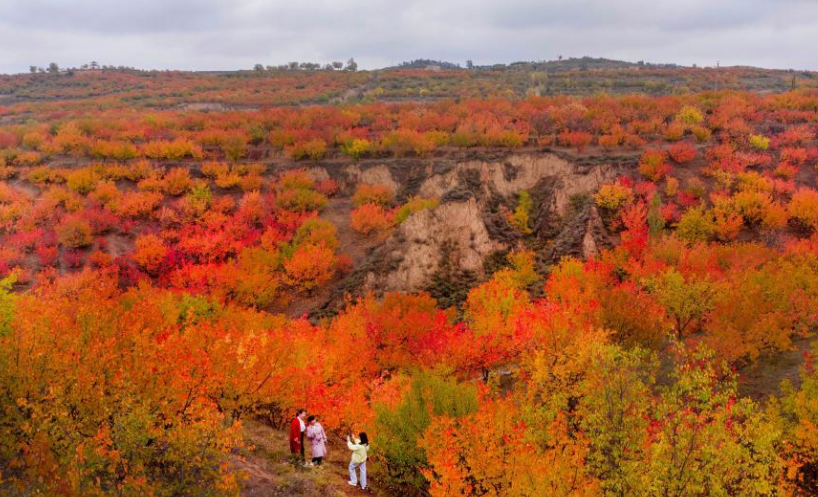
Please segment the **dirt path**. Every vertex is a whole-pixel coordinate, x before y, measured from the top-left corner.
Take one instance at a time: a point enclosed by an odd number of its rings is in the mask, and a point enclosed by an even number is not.
[[[800,383],[800,369],[803,362],[803,353],[808,350],[815,337],[793,339],[794,350],[777,353],[773,355],[761,357],[756,363],[740,371],[739,382],[739,393],[743,396],[748,396],[758,402],[765,402],[770,395],[781,395],[781,382],[787,378],[797,387]]]
[[[349,453],[339,436],[331,435],[328,450],[328,455],[322,467],[305,468],[297,467],[290,463],[290,456],[286,433],[255,422],[246,422],[245,427],[245,436],[248,444],[252,446],[243,456],[235,460],[236,467],[245,477],[241,494],[250,497],[288,496],[296,497],[319,496],[337,497],[363,495],[387,497],[391,494],[379,489],[377,479],[369,476],[369,490],[365,491],[349,486],[347,469]]]

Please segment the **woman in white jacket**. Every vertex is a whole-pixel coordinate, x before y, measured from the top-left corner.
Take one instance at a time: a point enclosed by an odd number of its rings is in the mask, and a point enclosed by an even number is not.
[[[360,481],[361,487],[364,491],[367,487],[366,472],[366,463],[368,455],[369,443],[366,432],[360,432],[358,439],[353,440],[347,435],[347,444],[352,453],[351,461],[349,465],[349,471],[350,479],[347,483],[352,486],[358,486],[358,479],[356,475],[356,469],[360,470]]]

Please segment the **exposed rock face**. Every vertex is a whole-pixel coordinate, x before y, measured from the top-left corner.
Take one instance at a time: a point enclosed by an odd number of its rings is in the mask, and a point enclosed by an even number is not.
[[[322,167],[312,167],[305,170],[306,174],[315,181],[319,182],[324,180],[331,179],[326,169]]]
[[[401,186],[395,181],[389,168],[384,164],[363,168],[356,164],[345,167],[343,171],[349,181],[355,184],[362,183],[382,185],[389,187],[394,192],[398,192]]]
[[[353,164],[333,162],[318,163],[307,172],[317,180],[330,177],[339,182],[345,194],[351,194],[358,183],[379,184],[389,186],[400,200],[414,195],[439,198],[441,203],[436,209],[417,212],[399,226],[381,246],[370,250],[365,259],[351,275],[338,286],[322,312],[328,310],[347,293],[398,291],[416,291],[427,287],[443,267],[464,270],[479,280],[484,277],[484,261],[500,252],[515,248],[523,237],[508,222],[506,214],[515,207],[517,194],[523,190],[529,191],[534,202],[531,223],[539,248],[538,261],[545,268],[563,256],[592,257],[610,243],[602,220],[589,198],[581,196],[594,192],[602,183],[613,180],[630,165],[598,156],[583,164],[572,162],[570,158],[546,151],[523,153],[469,153],[458,158],[444,157],[425,159],[364,160]]]
[[[414,291],[424,287],[438,268],[443,256],[453,258],[460,268],[472,271],[479,277],[483,277],[483,260],[493,252],[513,248],[518,237],[498,209],[498,203],[505,203],[506,208],[512,208],[514,196],[523,190],[541,189],[534,221],[537,231],[553,232],[554,242],[540,260],[545,264],[551,264],[564,255],[583,257],[595,256],[608,243],[604,227],[595,207],[586,203],[580,212],[571,212],[571,218],[563,221],[570,209],[572,195],[592,193],[604,182],[612,180],[619,172],[616,166],[605,164],[579,166],[553,154],[518,154],[495,160],[469,160],[458,162],[447,168],[426,168],[427,177],[420,182],[417,194],[426,197],[437,197],[443,201],[434,211],[422,211],[412,216],[399,227],[374,257],[382,260],[369,268],[363,280],[363,289],[377,291]],[[344,172],[363,182],[394,185],[395,191],[401,191],[389,169],[382,164],[365,170],[356,165],[345,168]],[[444,247],[456,247],[454,254],[443,254]]]
[[[418,212],[405,221],[395,232],[381,250],[381,255],[387,259],[388,272],[369,271],[364,281],[365,288],[381,291],[418,289],[423,287],[436,270],[443,256],[452,256],[460,267],[481,274],[484,257],[494,251],[504,248],[504,244],[489,237],[479,203],[474,198],[461,202],[452,202],[444,204],[435,209]],[[444,245],[456,247],[457,254],[442,254],[441,250]]]
[[[523,154],[509,156],[505,161],[469,161],[457,163],[453,169],[443,174],[433,175],[424,181],[419,190],[420,196],[443,198],[449,193],[463,186],[464,181],[474,183],[475,178],[485,194],[495,193],[504,196],[512,195],[524,190],[532,188],[545,178],[556,178],[559,184],[554,190],[553,207],[558,215],[564,214],[572,195],[592,191],[605,181],[612,180],[616,175],[616,168],[610,165],[578,166],[553,154]]]
[[[545,254],[541,254],[541,261],[546,264],[552,264],[558,262],[560,258],[567,256],[582,258],[588,258],[597,256],[601,249],[610,245],[606,230],[596,207],[588,203],[574,213],[571,219],[566,221],[558,235],[554,239],[550,248]]]

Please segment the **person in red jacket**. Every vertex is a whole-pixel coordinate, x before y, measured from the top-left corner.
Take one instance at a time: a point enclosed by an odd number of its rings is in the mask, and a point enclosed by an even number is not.
[[[303,465],[305,452],[304,445],[304,434],[306,429],[306,425],[304,420],[306,417],[306,410],[302,409],[299,409],[291,424],[289,438],[290,448],[293,459],[297,458],[300,453],[300,461]]]

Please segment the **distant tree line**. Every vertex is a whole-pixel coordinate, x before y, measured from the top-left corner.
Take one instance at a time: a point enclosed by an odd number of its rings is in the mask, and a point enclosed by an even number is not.
[[[402,62],[396,67],[403,68],[418,68],[422,69],[432,67],[437,67],[441,69],[462,69],[459,64],[446,61],[442,61],[429,59],[418,59],[414,60]]]
[[[102,65],[95,61],[84,64],[79,67],[62,68],[55,62],[51,62],[47,67],[40,67],[32,64],[29,68],[29,72],[32,74],[43,73],[54,74],[65,73],[70,75],[77,71],[95,71],[99,70],[106,71],[133,72],[141,72],[141,70],[128,66]]]
[[[278,71],[282,70],[295,71],[317,71],[321,70],[328,71],[339,71],[343,70],[352,72],[357,71],[358,65],[354,59],[350,57],[345,64],[339,60],[324,64],[312,62],[299,62],[295,61],[279,65],[265,65],[258,63],[254,65],[253,70],[261,72],[264,71]]]

